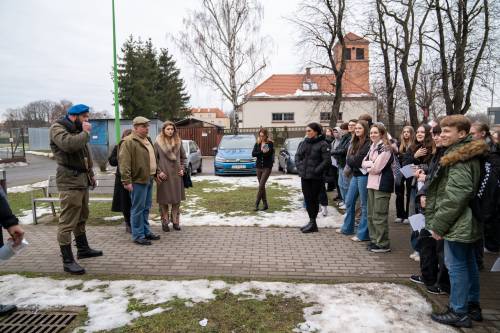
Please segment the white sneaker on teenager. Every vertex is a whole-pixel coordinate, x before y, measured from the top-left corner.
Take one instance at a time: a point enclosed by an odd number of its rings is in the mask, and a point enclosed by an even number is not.
[[[397,223],[402,223],[403,221],[403,219],[401,218],[396,218],[394,222]]]
[[[328,214],[328,211],[327,206],[322,206],[322,214],[325,218]]]
[[[346,207],[345,203],[341,203],[343,204],[339,205],[339,209],[345,210],[346,208]]]

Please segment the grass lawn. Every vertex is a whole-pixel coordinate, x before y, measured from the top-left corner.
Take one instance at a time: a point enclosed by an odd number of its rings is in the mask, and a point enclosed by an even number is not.
[[[180,299],[157,305],[145,305],[134,300],[129,303],[128,312],[135,311],[145,312],[159,307],[168,309],[168,311],[148,317],[140,317],[130,325],[105,332],[120,333],[130,333],[191,332],[291,332],[296,325],[303,321],[303,309],[311,305],[303,302],[298,298],[285,298],[281,296],[268,295],[264,301],[252,299],[244,300],[239,296],[223,291],[219,291],[215,300],[209,302],[193,304]],[[209,321],[204,328],[198,323],[205,318]]]
[[[249,216],[258,214],[254,211],[255,203],[255,198],[257,190],[255,187],[232,187],[229,185],[206,180],[194,182],[194,187],[187,189],[186,192],[187,200],[182,202],[182,210],[194,216],[201,216],[207,213],[215,213],[222,216]],[[266,212],[271,213],[278,211],[290,211],[290,195],[298,190],[274,184],[267,185],[267,193],[270,209]],[[106,221],[103,219],[106,217],[121,215],[121,213],[111,212],[111,203],[90,203],[90,216],[88,222],[89,225],[112,225],[122,223],[122,220]],[[25,193],[9,193],[8,200],[15,215],[22,215],[23,211],[31,211],[32,192],[23,192]],[[151,210],[151,218],[159,214],[159,208],[156,202],[156,187],[153,194],[153,204]],[[46,215],[38,221],[41,223],[57,223],[57,218],[50,215]],[[32,193],[34,197],[42,197],[44,193],[40,190],[36,190]],[[43,203],[39,203],[36,207],[47,207],[50,205]],[[56,211],[59,211],[59,205],[55,203]],[[217,192],[222,189],[224,192]]]

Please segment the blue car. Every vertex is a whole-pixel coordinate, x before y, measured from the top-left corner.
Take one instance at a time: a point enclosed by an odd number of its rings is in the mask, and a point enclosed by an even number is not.
[[[217,150],[214,162],[215,175],[230,175],[234,174],[241,175],[256,175],[256,158],[252,158],[252,151],[255,144],[256,140],[254,135],[224,135],[217,149]]]

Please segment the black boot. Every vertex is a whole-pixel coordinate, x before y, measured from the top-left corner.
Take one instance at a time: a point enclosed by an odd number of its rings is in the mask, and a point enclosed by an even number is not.
[[[473,302],[469,302],[468,305],[468,312],[469,316],[472,320],[480,322],[481,321],[483,321],[482,312],[481,308],[479,303]]]
[[[63,260],[63,268],[65,272],[68,272],[72,274],[79,275],[83,274],[85,273],[85,269],[75,262],[74,259],[71,247],[71,245],[61,245],[60,248]]]
[[[318,228],[315,219],[311,219],[310,223],[304,227],[305,228],[301,230],[303,233],[307,233],[318,232]]]
[[[262,200],[263,204],[263,206],[262,210],[264,211],[268,209],[269,207],[268,208],[268,204],[267,200]]]
[[[16,311],[17,311],[17,307],[14,305],[6,305],[0,304],[0,316],[6,316]]]
[[[77,249],[77,257],[78,259],[94,257],[101,256],[103,255],[103,252],[99,250],[94,250],[89,247],[88,242],[86,236],[86,234],[82,234],[76,237],[75,237]]]
[[[302,231],[308,227],[312,222],[312,219],[310,219],[310,220],[307,224],[303,225],[300,229]]]
[[[259,211],[259,208],[260,200],[257,200],[255,204],[255,211]]]

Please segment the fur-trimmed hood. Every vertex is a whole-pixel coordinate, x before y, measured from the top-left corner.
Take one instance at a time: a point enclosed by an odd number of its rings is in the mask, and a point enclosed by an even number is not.
[[[481,140],[472,140],[470,136],[459,143],[448,152],[441,158],[440,163],[441,166],[450,166],[455,164],[459,162],[464,162],[469,160],[475,157],[483,156],[489,151],[489,147],[485,141]]]

